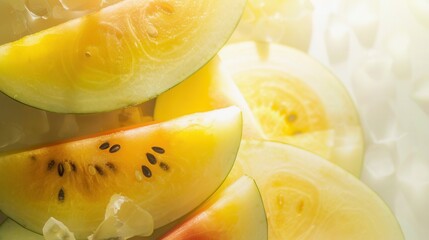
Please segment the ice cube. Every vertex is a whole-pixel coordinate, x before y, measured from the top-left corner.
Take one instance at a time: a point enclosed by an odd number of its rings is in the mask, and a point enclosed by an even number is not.
[[[410,202],[410,206],[412,210],[418,219],[429,223],[429,211],[426,212],[429,201],[429,160],[427,152],[425,154],[426,148],[420,151],[416,149],[412,149],[413,151],[408,154],[406,161],[402,161],[398,169],[398,179],[400,186],[401,192],[403,192],[406,199]]]
[[[18,102],[9,97],[5,95],[0,93],[0,116],[2,117],[1,121],[9,132],[10,131],[16,132],[13,128],[17,129],[23,134],[16,143],[23,144],[38,144],[41,138],[45,133],[49,131],[49,125],[47,117],[46,112],[38,109],[33,108]]]
[[[408,0],[408,5],[415,18],[422,24],[427,27],[429,27],[429,1],[425,0]]]
[[[391,58],[385,56],[381,53],[377,52],[370,52],[365,58],[364,62],[357,69],[354,73],[351,79],[354,94],[359,102],[364,105],[372,105],[376,102],[385,103],[394,98],[395,94],[395,83],[391,73],[392,73],[392,66],[393,62]]]
[[[43,144],[55,142],[69,138],[79,136],[79,128],[76,122],[75,115],[71,114],[62,114],[49,112],[47,116],[48,117],[48,121],[50,125],[50,129],[48,133],[44,135],[43,142],[40,144]]]
[[[380,16],[379,8],[379,4],[378,0],[351,0],[343,2],[346,4],[345,11],[345,15],[349,24],[352,28],[362,46],[369,48],[373,46],[376,38],[379,26],[379,14]]]
[[[332,63],[337,63],[346,60],[348,56],[350,49],[350,30],[344,21],[340,17],[335,15],[331,15],[328,21],[328,25],[325,34],[325,42],[329,58]]]
[[[312,31],[312,18],[313,6],[310,0],[290,0],[286,1],[272,0],[255,0],[249,1],[242,19],[231,41],[255,40],[260,41],[278,42],[307,51],[310,42]]]
[[[366,151],[365,160],[365,166],[366,170],[373,178],[378,179],[383,179],[390,176],[394,175],[396,170],[395,168],[394,149],[385,144],[373,144],[368,147]]]
[[[58,135],[61,139],[75,137],[79,131],[79,127],[76,120],[75,116],[71,114],[69,114],[64,116],[62,125],[58,131]]]
[[[424,112],[429,116],[429,75],[427,76],[423,76],[417,80],[415,84],[414,83],[414,88],[412,94],[412,98],[419,107]]]
[[[75,240],[75,236],[74,235],[68,228],[65,224],[52,217],[50,217],[46,222],[43,228],[43,235],[46,240]]]
[[[395,165],[396,159],[395,148],[390,145],[386,144],[372,144],[367,148],[365,156],[365,161],[364,168],[362,172],[362,181],[364,182],[374,190],[387,202],[389,206],[394,206],[393,198],[396,193],[396,186],[395,177],[396,169]]]
[[[411,204],[406,198],[403,193],[399,192],[395,198],[395,206],[393,210],[401,226],[403,232],[407,239],[425,239],[429,234],[429,229],[424,226],[429,226],[429,222],[423,222],[417,219],[414,212],[411,208]],[[422,211],[426,211],[426,208]]]
[[[410,48],[411,44],[411,40],[409,34],[405,32],[398,32],[389,38],[387,43],[387,47],[390,54],[393,60],[393,71],[398,77],[402,78],[406,78],[410,76],[411,72],[411,50]]]
[[[2,149],[6,147],[14,144],[20,140],[24,134],[23,133],[22,129],[18,126],[12,123],[8,122],[1,122],[0,120],[0,149]]]
[[[29,33],[27,26],[26,14],[24,9],[20,10],[12,4],[12,1],[8,2],[0,1],[0,14],[1,18],[0,25],[0,45],[16,40]]]
[[[393,143],[397,141],[406,135],[406,132],[401,127],[398,120],[397,114],[390,104],[375,104],[375,105],[367,107],[361,111],[364,124],[366,128],[367,133],[370,137],[372,142],[377,143]]]
[[[88,237],[89,240],[104,239],[128,239],[133,236],[150,236],[153,232],[154,224],[152,215],[130,199],[121,195],[115,194],[111,197],[109,204],[106,206],[105,219],[100,224],[94,233],[94,234]]]
[[[37,19],[38,18],[42,18],[46,19],[49,17],[50,9],[51,9],[49,4],[47,0],[25,0],[25,6],[29,13],[31,14],[33,18]]]

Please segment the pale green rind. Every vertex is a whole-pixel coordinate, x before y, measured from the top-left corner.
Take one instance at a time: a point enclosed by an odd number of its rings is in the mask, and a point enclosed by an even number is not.
[[[26,229],[10,219],[7,219],[4,223],[0,225],[0,239],[3,240],[10,240],[14,239],[21,240],[44,240],[44,236],[35,233]]]

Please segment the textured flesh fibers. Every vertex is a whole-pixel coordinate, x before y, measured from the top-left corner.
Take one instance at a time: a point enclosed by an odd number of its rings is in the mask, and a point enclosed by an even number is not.
[[[259,123],[267,140],[279,141],[297,146],[315,153],[345,169],[356,176],[360,175],[362,165],[364,144],[362,131],[358,115],[353,102],[346,90],[339,80],[318,62],[304,53],[283,45],[252,42],[244,42],[229,45],[222,49],[219,54],[224,65],[231,74],[234,80],[247,102],[252,112]]]
[[[182,81],[195,72],[211,59],[230,37],[239,20],[245,5],[245,0],[153,0],[149,1],[127,0],[102,9],[96,13],[81,17],[28,36],[16,41],[0,46],[0,90],[16,100],[35,107],[54,112],[101,112],[137,104],[153,98]]]

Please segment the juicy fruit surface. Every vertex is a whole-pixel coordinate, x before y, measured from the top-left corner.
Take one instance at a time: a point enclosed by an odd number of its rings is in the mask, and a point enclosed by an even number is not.
[[[180,240],[203,239],[221,239],[226,240],[230,239],[239,240],[259,240],[268,239],[267,224],[263,203],[258,189],[253,179],[243,176],[227,188],[211,197],[207,202],[193,213],[191,217],[161,238],[163,240]]]
[[[233,105],[237,106],[242,110],[243,116],[243,138],[262,138],[262,133],[260,127],[253,116],[245,100],[229,75],[225,70],[218,56],[216,56],[205,66],[190,77],[173,88],[161,94],[156,100],[154,112],[154,119],[157,121],[164,121],[188,114],[198,112],[208,111]]]
[[[160,227],[180,217],[196,207],[211,195],[223,181],[233,164],[240,143],[242,126],[240,110],[234,107],[209,112],[191,115],[163,123],[117,131],[104,135],[49,146],[33,150],[0,157],[0,210],[32,231],[40,232],[44,223],[51,217],[63,222],[78,238],[88,236],[103,219],[105,208],[113,194],[119,193],[133,200],[143,209],[149,212],[154,220],[155,227]],[[203,177],[205,181],[194,181]]]
[[[148,1],[128,0],[105,8],[93,14],[79,18],[26,37],[20,40],[0,46],[0,91],[21,102],[54,112],[97,112],[115,109],[140,103],[154,97],[183,80],[204,65],[221,48],[233,31],[240,17],[245,4],[245,0],[212,0],[198,1],[160,0]]]
[[[353,176],[340,168],[309,152],[284,144],[266,141],[247,141],[243,140],[240,149],[237,159],[231,174],[230,181],[243,173],[254,178],[261,192],[268,218],[269,232],[269,239],[375,239],[404,239],[398,223],[393,215],[383,201],[365,185]]]
[[[219,52],[222,61],[230,73],[260,125],[266,138],[287,143],[309,150],[321,156],[342,167],[356,176],[360,175],[363,156],[363,137],[358,115],[353,102],[338,79],[317,62],[303,53],[281,45],[264,43],[245,42],[226,46]]]

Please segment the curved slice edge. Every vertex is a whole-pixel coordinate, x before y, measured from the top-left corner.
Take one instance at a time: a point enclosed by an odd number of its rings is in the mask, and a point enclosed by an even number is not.
[[[238,23],[245,6],[246,0],[223,0],[181,1],[177,0],[155,1],[128,0],[120,2],[94,13],[53,27],[25,37],[17,41],[0,46],[0,90],[17,101],[48,111],[66,113],[83,113],[102,112],[138,104],[151,99],[182,81],[195,72],[210,60],[227,41],[232,34]]]
[[[303,136],[294,143],[294,136],[285,136],[285,138],[268,139],[266,140],[280,141],[301,147],[318,154],[336,164],[342,167],[359,178],[361,172],[364,155],[364,137],[359,116],[354,103],[347,90],[338,78],[329,70],[315,59],[303,52],[280,44],[250,41],[238,43],[230,44],[226,46],[218,53],[223,63],[234,79],[237,83],[237,75],[250,71],[275,71],[303,83],[306,86],[319,98],[324,109],[328,122],[328,128],[315,133],[313,137],[309,131],[307,136]],[[320,133],[328,136],[323,143],[329,151],[325,154],[319,154],[311,145],[313,139],[317,138]],[[310,142],[311,144],[306,143],[303,147],[303,143]]]
[[[196,239],[249,240],[264,240],[268,239],[268,229],[265,211],[260,193],[254,180],[247,176],[243,176],[227,188],[217,193],[212,197],[186,220],[177,226],[161,238],[163,240],[187,240]]]
[[[269,238],[273,240],[294,239],[357,239],[379,239],[400,240],[404,239],[401,228],[396,218],[383,200],[371,189],[348,172],[316,155],[304,150],[288,145],[276,142],[264,141],[251,141],[243,140],[240,149],[236,162],[227,182],[232,181],[242,174],[250,175],[256,182],[261,192],[268,218],[269,232]]]
[[[30,240],[44,240],[44,236],[35,233],[23,227],[11,219],[8,219],[0,225],[0,239],[4,239],[5,240],[9,239]]]
[[[225,180],[234,163],[241,139],[242,123],[241,112],[236,106],[207,112],[193,114],[166,122],[120,131],[99,136],[50,146],[0,157],[0,176],[0,207],[3,212],[28,229],[39,232],[48,218],[53,217],[64,223],[78,238],[85,237],[92,233],[103,219],[105,208],[113,194],[120,193],[135,201],[141,208],[146,210],[153,216],[156,229],[181,217],[195,209],[211,196]],[[144,150],[154,153],[153,146],[164,146],[165,154],[160,157],[157,165],[150,165]],[[100,145],[107,142],[115,143],[122,146],[120,151],[113,153],[99,149]],[[142,174],[142,165],[151,168],[151,177],[145,178]],[[92,175],[88,170],[96,163],[105,170],[101,172],[95,170]],[[112,169],[104,164],[107,158],[116,167]],[[64,158],[72,161],[77,170],[77,172],[71,164],[68,169]],[[91,187],[91,194],[87,194],[86,188],[82,189],[82,181],[87,184],[83,187]],[[204,177],[205,181],[194,181]],[[92,156],[88,163],[88,156]],[[39,192],[36,196],[33,191]],[[57,158],[59,153],[62,158]],[[161,163],[166,164],[164,168]]]

